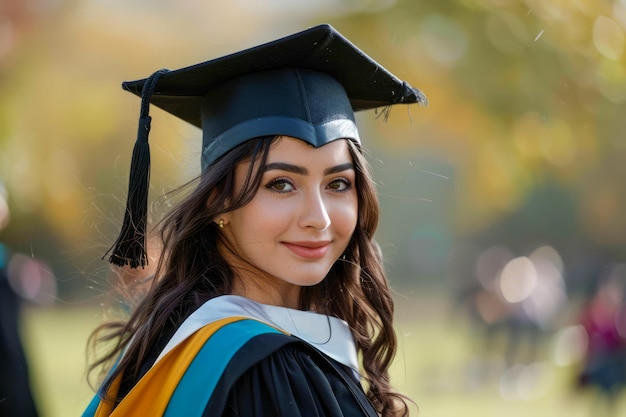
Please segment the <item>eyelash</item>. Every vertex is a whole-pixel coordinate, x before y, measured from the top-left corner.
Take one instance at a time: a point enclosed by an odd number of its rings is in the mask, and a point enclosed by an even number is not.
[[[343,192],[348,190],[351,189],[352,185],[352,182],[349,180],[345,178],[339,178],[332,181],[331,184],[338,182],[342,183],[342,184],[346,187],[340,190],[334,190],[332,191],[339,192]]]
[[[293,188],[293,183],[287,179],[283,178],[276,178],[269,182],[266,186],[266,188],[272,191],[279,193],[286,193],[290,191],[279,190],[274,187],[277,185],[288,184],[292,186]]]
[[[274,188],[276,185],[289,184],[293,188],[295,188],[293,182],[288,179],[284,178],[276,178],[268,183],[265,187],[268,189],[278,193],[288,193],[293,190],[288,190],[286,191],[282,190],[278,190]],[[329,185],[339,182],[343,184],[345,188],[339,190],[331,189],[332,191],[340,193],[340,192],[344,192],[352,188],[352,182],[345,178],[337,178],[330,182]]]

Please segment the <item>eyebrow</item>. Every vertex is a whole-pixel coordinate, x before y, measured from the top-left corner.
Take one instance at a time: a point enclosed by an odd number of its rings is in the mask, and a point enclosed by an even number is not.
[[[272,170],[281,170],[301,175],[308,175],[309,171],[304,167],[287,163],[277,162],[266,164],[265,170],[266,172]],[[324,170],[324,175],[327,175],[345,171],[348,170],[354,170],[354,164],[350,162],[346,163],[333,166],[328,168]]]

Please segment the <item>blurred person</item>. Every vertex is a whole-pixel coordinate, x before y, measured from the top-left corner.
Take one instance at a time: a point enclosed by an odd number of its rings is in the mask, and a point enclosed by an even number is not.
[[[92,344],[113,347],[90,364],[92,371],[102,367],[107,375],[84,416],[174,415],[197,416],[408,416],[408,399],[391,388],[388,371],[398,345],[393,326],[393,303],[374,238],[379,208],[374,184],[367,168],[353,112],[383,107],[386,116],[392,104],[427,103],[424,95],[383,68],[328,25],[320,25],[275,41],[176,71],[159,70],[147,79],[124,83],[124,88],[142,97],[139,133],[133,154],[127,208],[120,235],[111,252],[110,261],[121,268],[145,267],[145,252],[149,155],[147,147],[151,103],[201,128],[203,135],[202,170],[195,187],[159,224],[161,255],[148,288],[127,321],[102,325],[92,336]]]
[[[479,343],[477,354],[472,357],[467,368],[467,374],[473,387],[490,383],[494,380],[500,380],[507,371],[547,360],[542,347],[557,327],[561,316],[565,310],[567,297],[559,259],[552,260],[549,255],[557,254],[551,247],[541,246],[533,251],[530,256],[515,256],[511,250],[501,244],[483,250],[470,252],[463,259],[455,260],[455,274],[466,282],[456,294],[452,311],[456,318],[459,314],[468,319]],[[474,275],[466,273],[474,270]]]
[[[22,299],[9,283],[8,266],[10,257],[8,248],[0,242],[0,417],[31,417],[38,416],[36,404],[31,390],[29,369],[20,334],[20,315]],[[6,190],[0,182],[0,231],[8,225],[10,216]]]
[[[597,289],[593,294],[583,309],[580,321],[587,335],[587,348],[582,369],[578,377],[579,387],[593,389],[597,394],[594,401],[591,415],[595,416],[606,415],[600,411],[605,408],[610,415],[618,415],[617,405],[626,384],[626,306],[624,302],[624,291],[623,284],[613,277],[609,277],[600,282]]]

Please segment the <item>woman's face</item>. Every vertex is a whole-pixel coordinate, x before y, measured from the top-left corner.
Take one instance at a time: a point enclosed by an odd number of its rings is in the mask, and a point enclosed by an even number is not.
[[[315,148],[298,139],[282,136],[272,145],[259,189],[250,203],[223,216],[225,223],[222,231],[232,246],[232,251],[222,250],[223,255],[235,272],[234,293],[265,303],[295,307],[299,301],[300,287],[318,284],[323,280],[335,262],[346,249],[356,225],[358,208],[353,161],[346,140],[334,141],[319,148]],[[236,187],[242,187],[250,163],[242,163],[235,167]]]

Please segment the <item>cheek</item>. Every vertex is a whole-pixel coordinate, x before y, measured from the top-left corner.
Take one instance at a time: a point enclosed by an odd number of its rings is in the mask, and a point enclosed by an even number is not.
[[[336,225],[340,228],[341,232],[347,234],[351,235],[355,229],[357,223],[358,217],[358,206],[356,202],[349,204],[343,204],[337,207],[334,221]]]
[[[284,204],[269,204],[261,199],[255,199],[243,208],[238,210],[232,218],[233,226],[246,235],[256,235],[257,240],[261,236],[268,236],[278,233],[285,228],[291,215],[290,211],[286,208]]]

